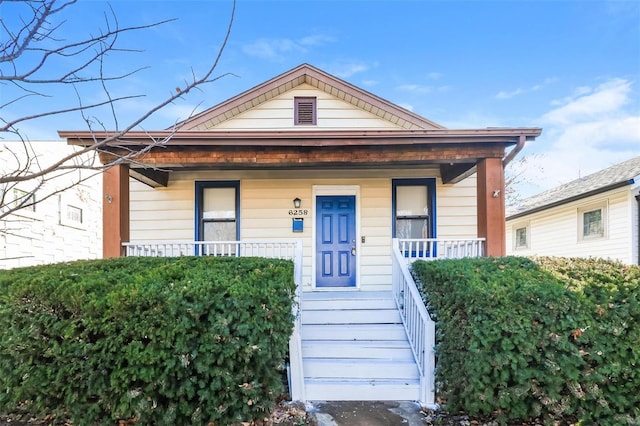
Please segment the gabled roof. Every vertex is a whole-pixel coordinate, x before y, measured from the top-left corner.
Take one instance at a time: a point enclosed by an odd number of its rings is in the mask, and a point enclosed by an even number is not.
[[[124,133],[116,131],[58,131],[59,137],[66,138],[68,144],[89,147],[102,140],[101,161],[106,164],[119,156],[131,156],[133,151],[144,151],[144,155],[136,156],[129,163],[131,176],[153,185],[166,186],[169,172],[177,170],[226,169],[276,169],[363,167],[419,167],[425,165],[439,165],[443,184],[453,184],[474,173],[477,163],[483,159],[500,158],[506,164],[520,151],[527,141],[532,141],[541,134],[542,129],[534,127],[457,129],[448,129],[307,64],[303,64],[176,125],[164,130],[134,130]],[[218,125],[258,106],[269,107],[261,104],[286,97],[285,93],[302,85],[315,91],[323,91],[332,97],[393,124],[387,128],[332,128],[291,126],[291,128],[226,128]],[[143,174],[148,179],[136,177],[133,173]],[[516,145],[505,155],[506,148]]]
[[[202,112],[178,125],[185,130],[208,130],[220,123],[236,116],[302,84],[308,84],[355,106],[393,123],[404,129],[445,129],[445,127],[424,118],[414,113],[342,80],[308,64],[304,64],[271,79],[232,98]]]
[[[514,214],[507,216],[507,220],[515,219],[536,212],[608,191],[622,186],[635,184],[640,176],[640,156],[639,156],[594,173],[559,186],[523,200],[517,207]]]

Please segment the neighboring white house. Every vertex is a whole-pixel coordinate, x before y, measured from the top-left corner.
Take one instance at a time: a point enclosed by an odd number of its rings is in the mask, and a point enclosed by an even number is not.
[[[0,184],[1,203],[3,216],[0,220],[0,269],[37,265],[64,261],[102,257],[102,218],[101,214],[102,176],[94,171],[85,171],[75,170],[68,173],[57,173],[55,177],[40,181],[36,179],[23,182]],[[3,141],[0,145],[0,175],[6,177],[27,165],[32,172],[73,151],[64,141],[44,141],[32,142],[26,145],[18,141]],[[22,203],[26,206],[6,215],[4,213]],[[67,188],[71,184],[91,175],[96,175],[82,182]]]
[[[640,156],[560,186],[524,200],[515,211],[507,215],[506,222],[507,253],[513,255],[541,255],[571,257],[596,257],[614,259],[629,264],[638,264],[640,253],[639,214],[640,192]]]

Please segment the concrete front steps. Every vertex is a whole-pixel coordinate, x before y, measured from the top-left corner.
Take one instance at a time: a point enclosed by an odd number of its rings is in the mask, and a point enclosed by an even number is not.
[[[301,305],[301,328],[303,367],[306,399],[329,401],[367,400],[419,400],[419,373],[397,308],[390,292],[365,292],[330,291],[303,293]]]

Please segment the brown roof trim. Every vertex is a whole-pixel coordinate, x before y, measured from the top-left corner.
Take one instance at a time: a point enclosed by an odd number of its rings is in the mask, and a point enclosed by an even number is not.
[[[128,132],[113,143],[120,146],[148,144],[156,141],[167,140],[166,145],[183,146],[227,145],[229,144],[255,146],[316,146],[349,145],[406,145],[432,143],[452,144],[459,143],[493,143],[516,144],[522,135],[527,140],[533,140],[541,134],[542,128],[488,128],[484,129],[463,129],[459,130],[441,129],[417,130],[356,130],[338,131],[334,130],[292,131],[180,131],[174,132],[166,130],[149,132],[141,131]],[[58,131],[59,136],[67,139],[69,144],[86,146],[93,145],[95,140],[103,140],[114,136],[114,132],[66,131]]]
[[[412,124],[414,126],[420,128],[428,128],[445,129],[445,127],[429,120],[349,83],[308,64],[303,64],[275,77],[192,117],[178,124],[177,128],[181,127],[191,129],[216,118],[221,116],[227,119],[267,100],[267,95],[275,90],[279,94],[305,83],[310,84],[319,89],[339,97],[348,102],[367,110],[379,109]],[[376,114],[381,117],[385,115]]]

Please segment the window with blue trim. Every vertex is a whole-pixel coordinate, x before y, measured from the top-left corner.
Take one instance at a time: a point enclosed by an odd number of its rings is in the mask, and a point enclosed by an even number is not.
[[[393,230],[393,236],[397,238],[408,239],[413,239],[436,238],[435,209],[435,179],[431,178],[423,178],[421,179],[394,179],[392,182]]]
[[[196,232],[195,239],[198,241],[235,241],[239,240],[239,181],[207,181],[205,182],[196,182]]]

